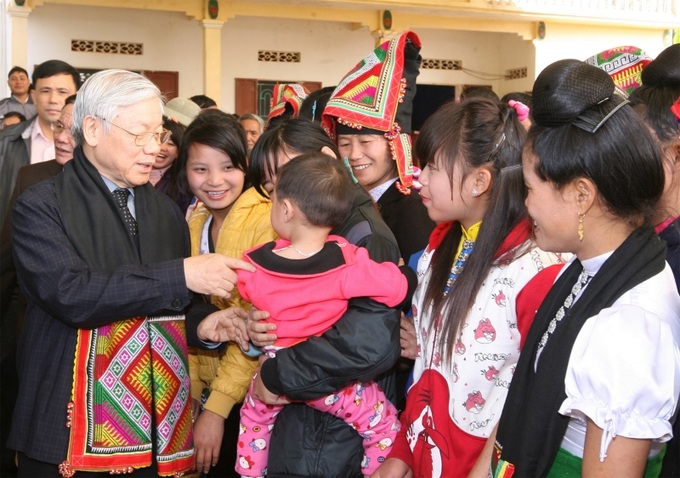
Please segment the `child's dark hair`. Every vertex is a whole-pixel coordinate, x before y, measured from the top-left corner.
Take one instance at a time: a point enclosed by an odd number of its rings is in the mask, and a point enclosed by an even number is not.
[[[292,153],[301,154],[321,151],[322,148],[327,148],[339,157],[341,157],[335,145],[322,128],[320,124],[307,119],[298,117],[286,119],[274,126],[267,129],[259,138],[250,154],[249,171],[249,177],[257,191],[264,197],[268,196],[263,187],[267,176],[272,177],[278,174],[279,155],[285,150]]]
[[[295,203],[306,217],[308,222],[314,226],[336,228],[344,222],[351,211],[354,195],[354,186],[349,172],[342,162],[321,152],[313,152],[296,157],[282,167],[277,176],[275,191],[277,201],[287,199]]]
[[[187,180],[186,166],[188,161],[188,151],[193,144],[201,144],[225,153],[231,160],[234,167],[246,173],[247,172],[247,146],[245,132],[242,126],[233,116],[216,109],[208,109],[201,112],[188,126],[181,140],[180,152],[177,161],[178,165],[177,178],[179,190],[186,195],[191,195]],[[247,173],[244,185],[244,192],[249,186]]]
[[[528,217],[524,204],[525,190],[521,168],[521,152],[526,135],[526,131],[519,121],[515,110],[506,104],[484,98],[470,98],[459,103],[451,102],[444,105],[425,122],[415,146],[416,155],[426,164],[434,164],[438,161],[438,167],[447,171],[452,185],[454,168],[457,163],[462,170],[464,179],[471,170],[480,167],[487,167],[492,175],[488,207],[483,219],[474,250],[449,293],[443,294],[462,235],[461,227],[457,224],[452,227],[435,251],[431,261],[432,275],[426,294],[426,303],[433,303],[433,316],[444,315],[442,332],[438,336],[438,345],[449,365],[454,354],[455,339],[491,267],[496,260],[511,260],[527,252],[528,248],[512,251],[501,258],[497,257],[502,242],[517,225]]]

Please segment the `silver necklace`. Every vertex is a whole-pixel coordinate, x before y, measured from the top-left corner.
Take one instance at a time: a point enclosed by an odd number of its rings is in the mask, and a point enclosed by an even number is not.
[[[323,247],[315,251],[308,253],[302,251],[296,247],[292,244],[291,244],[286,248],[292,248],[299,254],[305,257],[310,257],[316,254],[321,251]]]

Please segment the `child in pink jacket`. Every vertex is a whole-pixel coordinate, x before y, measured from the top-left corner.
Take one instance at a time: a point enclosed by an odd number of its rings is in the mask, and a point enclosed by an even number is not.
[[[348,299],[356,297],[368,297],[392,307],[397,307],[410,297],[416,282],[415,273],[406,276],[395,264],[373,262],[365,249],[352,245],[342,237],[329,235],[330,231],[345,220],[350,211],[354,195],[351,176],[342,163],[322,153],[311,153],[294,158],[280,170],[272,198],[272,225],[281,239],[246,252],[243,256],[257,267],[256,272],[239,272],[239,293],[260,310],[267,310],[277,326],[277,340],[274,345],[264,348],[264,354],[273,355],[277,349],[290,346],[327,331],[345,312]],[[396,410],[376,383],[357,383],[337,393],[307,402],[312,408],[334,414],[343,419],[363,437],[365,454],[361,469],[369,476],[384,460],[400,427]],[[238,445],[236,469],[242,476],[254,477],[266,475],[269,439],[277,415],[283,405],[267,405],[252,395],[252,384],[241,411],[241,433]],[[405,274],[411,269],[404,267]]]

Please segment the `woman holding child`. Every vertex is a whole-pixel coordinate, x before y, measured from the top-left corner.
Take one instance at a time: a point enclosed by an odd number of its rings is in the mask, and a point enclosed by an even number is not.
[[[390,401],[395,399],[394,374],[390,372],[399,355],[399,311],[365,298],[356,298],[349,301],[348,309],[331,329],[322,335],[278,351],[276,357],[263,362],[253,386],[254,395],[267,403],[283,404],[279,396],[295,401],[311,400],[337,392],[358,380],[367,381],[375,379]],[[340,418],[312,409],[305,404],[293,402],[277,415],[269,453],[268,477],[298,476],[303,477],[357,477],[363,475],[361,468],[364,452],[362,438]],[[274,190],[279,169],[291,160],[305,153],[322,152],[339,158],[338,150],[319,124],[301,118],[285,120],[265,132],[257,142],[251,154],[249,172],[255,188],[266,196]],[[359,184],[354,184],[351,211],[340,227],[334,228],[332,233],[346,238],[350,243],[366,248],[371,259],[378,262],[398,262],[399,252],[394,236],[382,220],[370,197]],[[248,319],[250,337],[258,345],[271,345],[276,338],[273,325],[257,323]],[[266,316],[265,312],[258,312],[258,318]]]

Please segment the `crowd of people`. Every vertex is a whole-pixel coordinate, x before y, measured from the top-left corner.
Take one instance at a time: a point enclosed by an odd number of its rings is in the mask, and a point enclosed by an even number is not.
[[[103,473],[144,476],[338,477],[680,477],[680,426],[676,420],[680,389],[680,45],[670,46],[653,59],[633,47],[617,48],[584,61],[569,58],[552,63],[539,74],[531,91],[499,96],[487,88],[472,88],[435,110],[413,140],[411,119],[423,45],[415,32],[407,31],[379,45],[333,86],[311,92],[301,84],[276,84],[268,116],[227,114],[205,94],[165,101],[157,87],[139,73],[113,69],[92,74],[82,85],[77,70],[60,59],[37,65],[31,79],[24,68],[14,67],[7,78],[13,96],[0,102],[0,238],[1,330],[0,475],[22,477],[99,476]],[[626,76],[606,62],[625,54]]]

